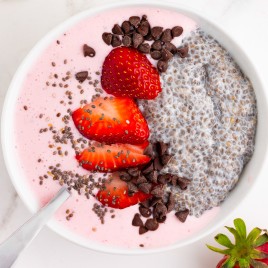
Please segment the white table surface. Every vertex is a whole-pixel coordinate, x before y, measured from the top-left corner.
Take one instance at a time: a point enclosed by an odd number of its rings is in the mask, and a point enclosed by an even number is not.
[[[34,241],[20,257],[14,266],[15,268],[34,267],[42,268],[57,267],[71,268],[76,267],[104,267],[131,268],[152,266],[156,268],[164,267],[203,268],[214,267],[221,256],[209,251],[205,246],[206,242],[212,244],[214,235],[219,232],[225,232],[224,228],[189,246],[179,249],[160,254],[141,256],[121,256],[98,253],[75,245],[65,240],[45,227]],[[112,2],[108,0],[0,0],[0,107],[2,108],[5,94],[14,73],[21,61],[39,39],[56,25],[78,12],[103,3]],[[185,4],[199,10],[221,24],[229,33],[243,48],[255,65],[268,90],[268,0],[173,0],[173,2]],[[29,217],[30,213],[17,195],[12,185],[3,162],[2,150],[0,156],[0,242],[5,238]],[[266,162],[266,168],[262,172],[256,187],[249,196],[226,223],[226,225],[232,225],[232,218],[241,217],[247,222],[249,227],[257,226],[268,229],[268,216],[261,212],[267,209],[268,205],[267,193],[268,189],[268,166]]]

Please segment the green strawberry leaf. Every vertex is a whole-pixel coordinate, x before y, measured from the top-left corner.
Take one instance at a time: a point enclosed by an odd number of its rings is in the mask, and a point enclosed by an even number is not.
[[[262,231],[261,229],[256,227],[256,228],[253,229],[249,234],[247,238],[247,242],[250,244],[253,244],[255,241],[260,235]]]
[[[231,251],[230,249],[221,249],[208,245],[206,245],[209,249],[215,252],[220,253],[226,255],[230,255]]]
[[[232,257],[230,257],[223,263],[222,268],[233,268],[237,261],[236,258]]]
[[[234,246],[230,240],[226,235],[219,233],[221,234],[217,234],[215,237],[215,240],[221,245],[226,247],[232,249]]]
[[[229,232],[231,232],[234,236],[235,240],[235,244],[238,244],[240,241],[241,240],[239,235],[236,229],[235,229],[231,227],[225,226],[225,228],[227,228]]]
[[[234,224],[236,229],[238,233],[241,238],[242,239],[246,239],[246,237],[247,235],[245,222],[240,218],[238,218],[234,220]]]
[[[248,260],[247,260],[243,258],[239,259],[239,267],[242,268],[250,268],[250,264],[249,264]]]
[[[268,237],[267,233],[264,234],[258,237],[256,241],[254,243],[254,247],[257,247],[262,245],[267,242],[268,242]]]

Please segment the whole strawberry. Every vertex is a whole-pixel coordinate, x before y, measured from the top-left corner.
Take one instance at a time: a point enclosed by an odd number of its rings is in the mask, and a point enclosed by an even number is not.
[[[118,97],[125,97],[143,99],[152,99],[156,98],[161,91],[160,79],[159,74],[157,70],[150,62],[144,54],[140,53],[137,49],[124,47],[119,47],[114,49],[109,53],[104,62],[102,70],[101,83],[104,90],[108,93]]]
[[[263,268],[268,267],[268,238],[267,231],[256,227],[247,235],[246,226],[243,220],[239,218],[234,220],[234,224],[235,228],[225,226],[233,235],[235,239],[235,243],[232,243],[228,237],[223,234],[219,234],[215,236],[215,240],[227,249],[221,249],[208,245],[206,246],[212,250],[225,255],[220,261],[217,266],[217,268]]]

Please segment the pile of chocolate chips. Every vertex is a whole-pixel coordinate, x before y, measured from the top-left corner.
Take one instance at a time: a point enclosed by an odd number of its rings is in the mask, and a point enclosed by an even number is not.
[[[112,45],[113,47],[117,47],[122,45],[128,47],[132,47],[136,48],[141,52],[146,54],[150,53],[152,58],[158,61],[157,66],[159,72],[166,72],[168,65],[168,61],[177,53],[182,59],[188,55],[188,46],[178,48],[171,42],[174,38],[180,36],[184,29],[180,26],[176,26],[171,29],[164,29],[160,26],[151,27],[146,15],[143,15],[141,19],[139,16],[131,16],[128,21],[124,21],[121,25],[115,24],[112,29],[112,33],[104,32],[102,36],[103,41],[108,45]],[[144,41],[154,41],[150,43]]]
[[[130,196],[139,190],[153,196],[139,205],[139,213],[135,214],[132,223],[133,226],[139,227],[139,234],[143,234],[149,231],[154,231],[158,229],[160,223],[164,223],[167,217],[167,214],[175,209],[175,199],[171,192],[167,198],[164,197],[165,193],[164,189],[165,185],[171,184],[179,187],[183,190],[186,190],[190,182],[189,179],[170,174],[161,174],[161,171],[166,164],[172,159],[172,156],[168,154],[168,145],[162,142],[157,142],[157,143],[149,145],[145,152],[145,153],[151,157],[151,161],[141,170],[137,168],[131,168],[124,171],[120,172],[119,176],[121,180],[127,182],[128,188],[128,193]],[[190,210],[186,209],[181,211],[177,211],[175,214],[180,221],[185,222]],[[142,220],[141,216],[146,218],[145,224]]]

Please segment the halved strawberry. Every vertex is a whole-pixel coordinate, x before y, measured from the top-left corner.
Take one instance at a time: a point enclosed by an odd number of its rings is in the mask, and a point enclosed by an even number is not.
[[[85,169],[92,171],[105,172],[110,172],[127,168],[141,166],[146,164],[150,161],[150,157],[143,154],[144,149],[148,146],[148,142],[138,146],[126,144],[117,144],[109,145],[97,144],[96,146],[92,146],[86,149],[82,152],[75,156],[81,166]]]
[[[122,98],[110,97],[102,98],[100,97],[93,101],[93,102],[82,107],[73,112],[72,117],[77,128],[82,135],[90,139],[110,144],[115,143],[119,143],[140,144],[147,140],[149,136],[149,129],[146,121],[136,104],[131,98]]]
[[[108,55],[105,60],[103,64],[101,80],[102,87],[106,92],[115,96],[128,97],[132,98],[145,99],[155,99],[161,90],[160,78],[159,74],[157,70],[150,62],[145,55],[138,51],[137,49],[124,47],[119,47],[112,50]]]
[[[135,193],[130,196],[128,193],[128,190],[127,183],[119,179],[116,173],[112,174],[112,178],[108,179],[107,180],[105,184],[105,189],[98,192],[96,196],[99,201],[104,205],[109,207],[123,209],[127,207],[131,206],[144,201],[151,197],[151,195],[150,194],[146,194],[140,191]]]

